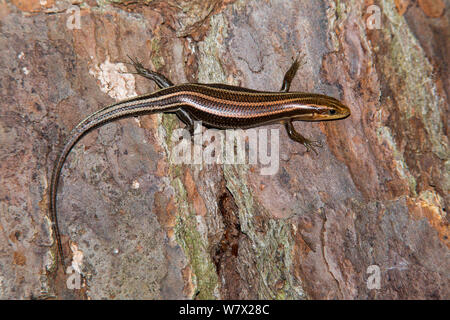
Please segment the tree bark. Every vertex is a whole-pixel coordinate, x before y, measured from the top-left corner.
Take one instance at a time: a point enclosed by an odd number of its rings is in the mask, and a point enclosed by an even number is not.
[[[0,1],[0,235],[0,298],[125,299],[449,299],[449,230],[446,210],[449,199],[448,104],[450,93],[450,50],[449,1],[316,0],[98,1],[10,1]],[[275,124],[261,129],[279,129],[279,166],[274,175],[261,175],[262,164],[175,164],[173,132],[185,126],[173,115],[142,116],[110,123],[84,137],[70,153],[62,173],[58,197],[59,219],[65,252],[72,261],[69,273],[55,272],[55,248],[48,206],[48,193],[52,166],[65,139],[77,123],[98,109],[119,100],[157,90],[156,84],[129,73],[128,56],[137,57],[147,67],[164,74],[174,82],[226,83],[260,90],[279,91],[284,74],[299,51],[305,58],[290,90],[321,93],[340,99],[351,109],[351,117],[341,121],[294,124],[306,137],[324,142],[317,156],[289,138],[281,125]]]

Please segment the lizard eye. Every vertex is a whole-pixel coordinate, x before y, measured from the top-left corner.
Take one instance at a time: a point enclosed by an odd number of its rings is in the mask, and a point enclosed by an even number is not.
[[[329,115],[335,115],[336,114],[336,110],[332,109],[331,109],[328,111]]]

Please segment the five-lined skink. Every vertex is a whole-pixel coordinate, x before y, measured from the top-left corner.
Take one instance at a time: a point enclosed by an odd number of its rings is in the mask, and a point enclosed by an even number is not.
[[[321,146],[319,142],[306,139],[295,130],[292,122],[297,120],[306,121],[319,121],[343,119],[350,115],[350,109],[336,99],[328,96],[318,94],[294,92],[289,92],[290,84],[300,65],[297,58],[285,75],[280,92],[267,92],[248,89],[236,86],[221,84],[187,84],[175,85],[163,75],[146,69],[136,60],[132,60],[136,73],[156,82],[160,89],[152,93],[135,97],[106,107],[92,114],[78,124],[70,134],[55,164],[51,179],[49,208],[52,216],[53,227],[58,248],[58,254],[64,267],[65,265],[58,224],[56,205],[57,199],[58,182],[64,162],[73,146],[89,131],[104,124],[126,117],[157,113],[175,113],[181,121],[185,123],[192,134],[195,121],[201,121],[203,125],[220,129],[237,128],[249,128],[277,122],[284,123],[289,137],[293,140],[302,143],[308,151]]]

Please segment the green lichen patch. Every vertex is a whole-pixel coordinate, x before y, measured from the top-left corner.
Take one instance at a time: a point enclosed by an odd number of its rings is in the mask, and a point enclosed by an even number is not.
[[[208,252],[208,245],[207,240],[199,230],[199,225],[203,223],[201,216],[196,215],[193,208],[189,203],[187,197],[187,192],[180,178],[173,179],[172,185],[176,192],[177,198],[177,206],[179,210],[176,221],[175,232],[177,241],[182,247],[189,260],[193,273],[192,277],[197,293],[197,298],[202,299],[213,299],[216,297],[215,292],[218,286],[218,280],[215,267]]]
[[[193,206],[188,199],[188,194],[182,180],[184,167],[183,165],[175,164],[169,161],[169,174],[171,178],[171,185],[174,190],[176,200],[177,214],[175,229],[176,240],[181,246],[189,261],[191,267],[193,284],[196,289],[196,297],[200,299],[215,299],[218,286],[218,280],[215,267],[208,250],[208,240],[200,229],[205,228],[203,220],[201,216],[197,215]],[[171,139],[174,130],[179,128],[179,123],[175,115],[161,115],[160,136],[164,137],[162,143],[168,154],[168,159],[171,159],[171,153],[174,143]]]
[[[306,299],[306,295],[299,280],[294,277],[292,273],[293,268],[293,261],[292,256],[293,248],[292,227],[286,220],[270,218],[269,214],[265,215],[264,231],[254,224],[257,204],[253,198],[251,190],[247,189],[246,174],[245,166],[224,165],[224,173],[228,188],[232,194],[239,209],[239,216],[242,232],[247,235],[253,245],[257,271],[260,276],[259,286],[258,290],[260,299]]]
[[[384,59],[385,73],[391,86],[402,89],[397,91],[396,100],[400,109],[402,121],[406,122],[414,116],[421,120],[427,133],[432,152],[441,159],[447,159],[449,155],[448,148],[444,138],[443,125],[440,114],[440,107],[444,100],[437,93],[436,83],[433,80],[433,68],[420,45],[410,30],[405,21],[404,17],[399,15],[394,5],[391,1],[383,0],[382,4],[385,17],[382,30],[385,35],[385,39],[390,39],[388,53]]]

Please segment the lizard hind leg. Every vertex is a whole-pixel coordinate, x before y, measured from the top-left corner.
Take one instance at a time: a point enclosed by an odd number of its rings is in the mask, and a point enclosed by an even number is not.
[[[174,84],[168,79],[163,75],[154,71],[148,69],[144,67],[142,63],[136,58],[127,57],[131,60],[131,64],[135,69],[137,71],[132,74],[137,74],[155,82],[158,86],[161,89],[173,86]],[[185,124],[187,129],[193,138],[194,132],[194,121],[191,114],[186,110],[181,108],[174,112],[181,121]]]
[[[127,57],[130,59],[131,63],[127,62],[124,63],[129,64],[133,66],[136,71],[134,72],[128,72],[130,73],[139,75],[144,77],[155,82],[158,86],[161,89],[173,86],[174,84],[167,78],[163,75],[154,71],[148,69],[144,67],[142,63],[135,57],[134,59],[129,56]]]

